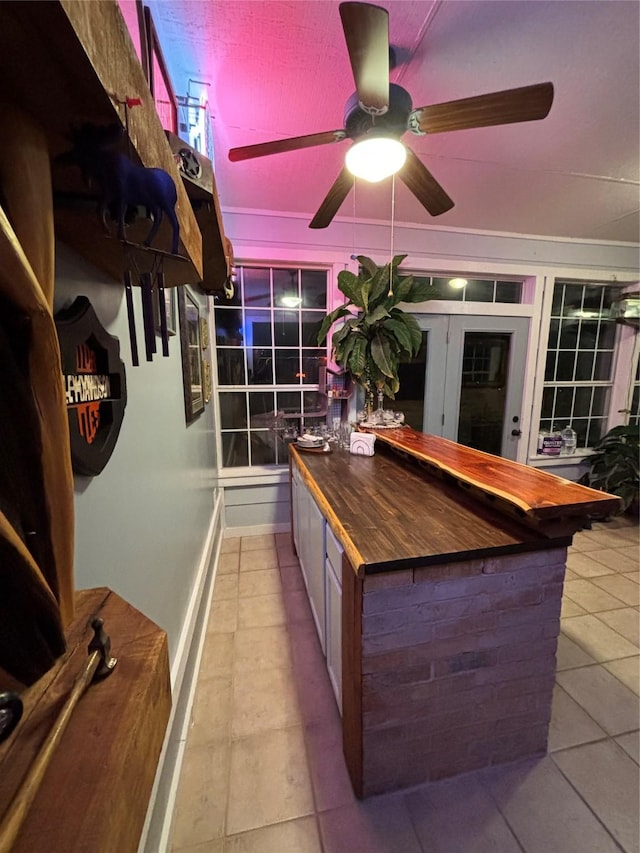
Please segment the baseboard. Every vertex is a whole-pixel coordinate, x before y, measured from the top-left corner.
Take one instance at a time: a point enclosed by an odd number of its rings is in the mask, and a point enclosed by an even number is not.
[[[279,523],[277,524],[267,524],[246,526],[226,527],[224,531],[224,539],[246,536],[250,536],[281,533],[289,533],[291,529],[290,523]]]
[[[222,524],[223,510],[222,495],[217,494],[202,552],[194,586],[171,670],[171,681],[173,701],[172,710],[151,796],[145,824],[137,853],[164,853],[169,850],[173,814],[197,681],[213,591],[222,537]]]

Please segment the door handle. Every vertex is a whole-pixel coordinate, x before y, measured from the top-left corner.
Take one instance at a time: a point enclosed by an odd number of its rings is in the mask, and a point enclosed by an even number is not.
[[[515,437],[519,437],[522,435],[522,431],[519,429],[514,429],[511,431],[511,435]]]

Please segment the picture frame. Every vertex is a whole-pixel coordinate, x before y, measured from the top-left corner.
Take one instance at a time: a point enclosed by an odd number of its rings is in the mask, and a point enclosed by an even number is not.
[[[205,405],[204,374],[202,363],[201,328],[200,321],[200,307],[198,301],[189,291],[185,285],[177,288],[178,323],[179,321],[182,362],[185,415],[187,424],[192,422],[204,411]]]
[[[173,294],[174,288],[164,288],[164,294],[167,329],[168,335],[177,335],[177,325],[176,304]],[[161,308],[159,291],[154,289],[154,297],[155,327],[158,334],[161,334]]]

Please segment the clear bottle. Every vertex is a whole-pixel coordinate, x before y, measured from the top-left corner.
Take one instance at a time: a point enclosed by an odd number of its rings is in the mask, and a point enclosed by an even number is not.
[[[575,453],[577,444],[577,433],[572,429],[571,425],[567,425],[564,429],[561,430],[562,443],[560,455],[565,456],[572,455]]]

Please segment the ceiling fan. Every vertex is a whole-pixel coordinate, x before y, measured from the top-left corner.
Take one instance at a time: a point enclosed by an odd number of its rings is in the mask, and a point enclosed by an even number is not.
[[[329,131],[229,149],[229,159],[233,162],[351,139],[356,143],[373,138],[398,140],[407,131],[420,135],[543,119],[547,116],[553,101],[553,85],[549,82],[486,94],[414,109],[410,95],[403,87],[389,82],[390,62],[388,13],[386,9],[368,3],[344,2],[338,7],[357,91],[345,102],[344,129]],[[455,204],[413,151],[406,146],[406,161],[397,174],[431,216],[441,215]],[[324,228],[328,226],[353,186],[355,177],[345,165],[322,202],[309,227]]]

